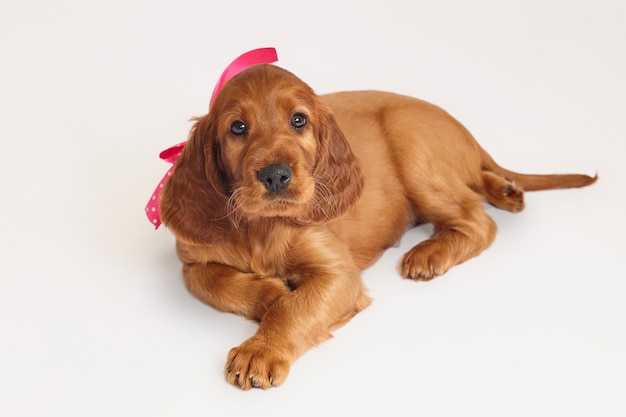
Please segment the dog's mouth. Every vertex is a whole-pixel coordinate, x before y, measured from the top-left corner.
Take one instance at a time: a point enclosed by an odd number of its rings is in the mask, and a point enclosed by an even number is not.
[[[237,206],[231,208],[231,215],[239,219],[245,219],[250,222],[264,218],[268,219],[273,218],[297,218],[306,208],[296,200],[284,198],[285,197],[273,195],[255,202],[248,201],[244,204],[237,204]]]
[[[284,190],[280,192],[267,192],[262,198],[257,208],[257,214],[261,217],[290,217],[294,215],[302,209],[301,204],[301,199],[294,195],[295,193],[289,190]]]
[[[309,192],[300,190],[295,187],[292,189],[289,187],[280,191],[271,191],[256,183],[253,187],[241,187],[231,194],[229,201],[229,211],[238,217],[242,217],[248,220],[277,217],[292,218],[301,216],[301,214],[309,209],[310,201]]]

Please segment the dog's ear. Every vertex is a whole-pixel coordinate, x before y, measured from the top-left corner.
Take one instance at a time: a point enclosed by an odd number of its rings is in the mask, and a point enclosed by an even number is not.
[[[317,159],[313,175],[317,182],[314,201],[310,208],[306,221],[310,223],[317,223],[326,221],[342,214],[347,210],[353,207],[360,196],[363,188],[363,176],[359,160],[353,153],[347,140],[338,125],[331,110],[320,104],[318,112],[319,124],[317,133],[319,141]]]
[[[176,162],[173,172],[164,187],[161,198],[160,211],[163,222],[174,234],[180,241],[192,244],[204,244],[214,242],[230,229],[230,223],[227,217],[226,209],[228,197],[224,182],[220,174],[218,152],[219,152],[214,125],[209,115],[197,119],[180,156]]]

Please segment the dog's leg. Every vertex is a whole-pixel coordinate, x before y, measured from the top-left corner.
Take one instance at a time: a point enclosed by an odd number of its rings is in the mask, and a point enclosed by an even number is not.
[[[308,349],[331,337],[331,331],[347,322],[358,312],[368,306],[371,301],[365,291],[360,276],[360,272],[350,260],[350,254],[346,251],[336,252],[319,242],[313,243],[306,238],[297,244],[295,265],[291,273],[295,280],[295,290],[278,298],[268,309],[261,321],[255,335],[229,352],[225,369],[226,377],[229,382],[246,390],[255,387],[264,389],[281,385],[287,377],[292,363]]]
[[[496,224],[485,212],[482,198],[467,188],[457,189],[455,194],[432,190],[428,198],[422,199],[419,205],[419,213],[435,225],[435,232],[431,238],[420,243],[411,249],[404,257],[402,263],[402,272],[405,277],[416,280],[426,281],[443,274],[451,267],[476,256],[491,244],[496,234]]]
[[[243,273],[224,265],[214,264],[185,264],[183,270],[184,279],[188,290],[196,297],[207,304],[221,311],[234,313],[259,322],[269,307],[278,298],[290,292],[290,290],[284,282],[278,278],[262,276],[250,273]]]

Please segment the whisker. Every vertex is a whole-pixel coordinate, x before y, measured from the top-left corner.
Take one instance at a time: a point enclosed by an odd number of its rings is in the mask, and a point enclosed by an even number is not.
[[[337,206],[335,203],[335,199],[333,195],[324,182],[317,178],[313,178],[317,186],[315,187],[314,192],[315,199],[313,201],[313,205],[321,211],[324,215],[327,220],[334,216],[331,215],[337,215]],[[331,211],[329,212],[327,211],[328,207]]]
[[[226,209],[227,213],[225,217],[227,217],[233,225],[238,232],[240,229],[241,214],[239,208],[238,210],[239,205],[237,201],[241,194],[241,188],[239,187],[233,190],[227,201],[226,205]]]

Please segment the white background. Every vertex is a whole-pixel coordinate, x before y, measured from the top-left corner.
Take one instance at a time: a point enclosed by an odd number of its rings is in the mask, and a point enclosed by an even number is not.
[[[120,1],[4,1],[0,8],[0,138],[2,142],[0,225],[0,416],[104,416],[311,415],[538,416],[622,416],[626,414],[626,277],[622,266],[626,248],[624,219],[626,100],[626,3],[617,0],[439,1],[406,0],[362,1]],[[266,391],[243,392],[226,383],[222,371],[228,350],[253,334],[257,325],[202,305],[185,291],[171,233],[164,228],[154,231],[144,215],[144,205],[169,165],[158,159],[158,152],[187,138],[191,117],[204,114],[215,82],[227,64],[242,52],[265,46],[277,47],[281,66],[295,72],[319,93],[353,89],[382,89],[416,96],[440,105],[462,121],[500,164],[521,172],[599,172],[600,182],[586,189],[527,193],[527,210],[516,215],[488,208],[500,227],[496,242],[481,255],[428,284],[402,280],[395,269],[401,254],[431,231],[427,226],[412,231],[363,277],[375,302],[329,340],[296,361],[284,386]]]

